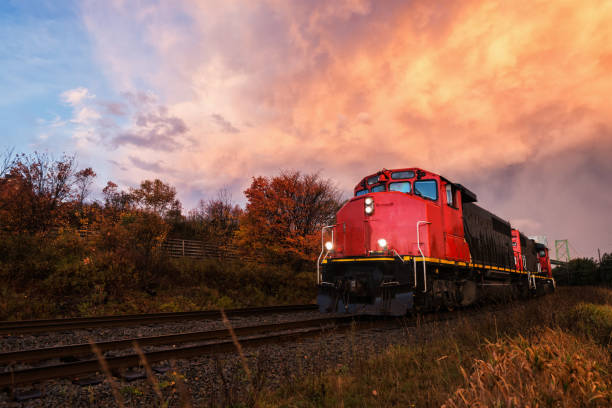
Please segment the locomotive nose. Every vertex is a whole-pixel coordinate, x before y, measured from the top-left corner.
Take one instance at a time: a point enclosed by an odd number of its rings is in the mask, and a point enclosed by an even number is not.
[[[366,196],[357,197],[345,205],[339,212],[337,216],[337,225],[334,232],[335,236],[335,256],[341,257],[354,256],[366,256],[387,255],[396,252],[403,255],[415,255],[417,252],[416,221],[427,219],[426,209],[424,203],[402,193],[385,192],[383,193],[372,193]],[[423,228],[421,234],[421,246],[427,252],[427,230]],[[366,212],[364,208],[371,208],[370,213]]]

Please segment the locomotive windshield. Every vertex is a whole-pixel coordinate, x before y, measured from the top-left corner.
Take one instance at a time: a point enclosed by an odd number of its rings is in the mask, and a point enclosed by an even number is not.
[[[389,184],[389,191],[396,191],[406,193],[410,193],[411,189],[411,185],[409,181],[404,181],[406,182],[394,182]]]
[[[367,184],[370,185],[374,184],[378,182],[378,176],[372,176],[367,179]]]
[[[368,193],[368,190],[367,189],[363,189],[358,191],[355,193],[355,196],[360,196]]]
[[[414,176],[414,172],[412,171],[401,171],[399,172],[394,172],[391,174],[391,178],[395,180],[400,179],[404,179],[413,178]]]
[[[382,192],[386,191],[386,187],[385,184],[382,184],[374,186],[371,188],[371,192]]]
[[[415,194],[428,199],[436,201],[438,199],[437,182],[434,180],[418,180],[414,182],[414,190]]]

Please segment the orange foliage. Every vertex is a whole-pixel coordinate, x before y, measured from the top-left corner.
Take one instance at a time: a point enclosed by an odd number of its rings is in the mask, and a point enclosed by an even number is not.
[[[320,230],[322,226],[332,223],[341,201],[339,191],[327,180],[323,180],[316,174],[302,174],[298,172],[292,172],[273,177],[254,177],[251,185],[245,192],[248,201],[237,236],[237,244],[250,254],[264,261],[278,264],[282,263],[289,264],[298,270],[315,260],[320,250]]]

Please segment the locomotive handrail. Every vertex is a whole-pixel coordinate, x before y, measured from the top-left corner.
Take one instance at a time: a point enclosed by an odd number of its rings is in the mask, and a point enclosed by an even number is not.
[[[402,263],[405,263],[405,259],[400,255],[398,253],[393,247],[391,250],[393,252],[395,256],[399,258]]]
[[[420,233],[419,228],[421,224],[427,225],[432,223],[428,221],[417,221],[416,225],[417,239],[417,246],[422,258],[423,268],[423,276],[424,286],[423,293],[426,293],[427,289],[426,268],[426,262],[425,257],[422,250],[420,246]],[[415,289],[417,286],[416,257],[414,260],[414,269]]]
[[[325,229],[327,229],[335,227],[338,224],[333,224],[335,225],[330,225],[322,227],[321,232],[321,238],[322,250],[318,258],[317,263],[317,274],[316,278],[317,284],[318,286],[321,282],[320,267],[321,258],[326,249],[324,243],[324,233]],[[332,230],[332,245],[334,242],[334,238],[333,229]],[[325,259],[329,253],[329,251],[328,250],[323,259]]]

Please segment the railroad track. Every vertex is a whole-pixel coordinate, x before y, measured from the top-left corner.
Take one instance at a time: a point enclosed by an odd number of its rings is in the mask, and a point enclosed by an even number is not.
[[[43,333],[47,332],[80,329],[137,325],[164,322],[213,319],[220,318],[221,314],[220,310],[161,313],[108,316],[82,318],[50,319],[44,320],[4,321],[0,322],[0,335],[9,335]],[[289,305],[287,306],[278,306],[232,309],[226,310],[225,314],[229,317],[274,314],[316,310],[318,305]]]
[[[324,334],[332,329],[337,333],[353,328],[398,327],[412,327],[435,322],[441,322],[482,313],[478,308],[459,312],[445,312],[421,315],[409,318],[373,319],[367,316],[352,315],[234,328],[234,333],[242,347],[257,347],[265,344],[289,342]],[[0,354],[0,364],[4,365],[0,374],[0,388],[12,387],[59,378],[73,378],[101,371],[101,362],[96,358],[90,358],[93,350],[90,344],[72,345],[12,352]],[[149,365],[163,361],[205,356],[237,351],[228,329],[208,331],[193,332],[170,335],[127,339],[97,343],[96,347],[101,351],[120,350],[134,347],[134,341],[139,347],[162,346],[171,346],[162,350],[144,352],[144,357]],[[121,370],[142,366],[141,356],[137,353],[104,358],[108,368],[115,373]],[[13,370],[12,366],[44,360],[73,358],[87,356],[86,360]],[[495,306],[490,312],[498,312],[510,306],[500,308]],[[207,343],[176,347],[176,344],[197,343]]]
[[[0,375],[0,387],[10,387],[58,378],[74,377],[101,371],[100,361],[95,358],[68,363],[48,365],[11,371],[11,363],[21,364],[25,362],[39,361],[52,358],[65,358],[92,354],[92,345],[87,344],[74,345],[7,353],[0,354],[0,361],[5,364],[9,364]],[[173,346],[163,350],[143,352],[148,364],[169,360],[182,359],[235,351],[235,345],[228,330],[214,330],[216,331],[196,332],[174,335],[139,338],[99,343],[95,345],[102,351],[125,349],[133,347],[136,341],[140,347],[156,345],[168,345]],[[336,317],[243,327],[233,329],[242,347],[252,347],[265,344],[286,342],[319,335],[331,330],[346,330],[351,328],[356,320],[355,316]],[[128,355],[104,358],[110,370],[117,370],[137,367],[142,364],[140,354],[134,353]],[[389,321],[364,319],[356,323],[360,325],[367,324],[374,325],[389,324]],[[204,344],[179,347],[173,347],[181,343],[199,342],[213,340]]]

